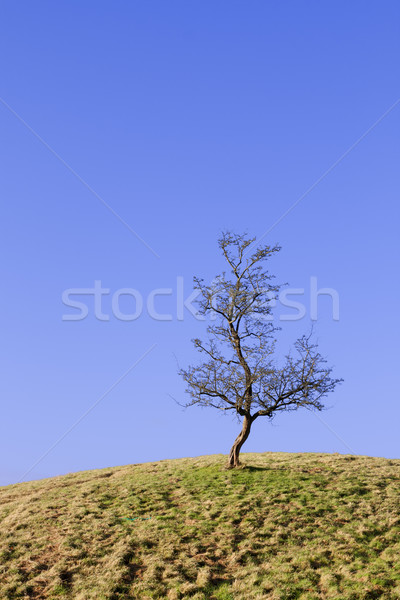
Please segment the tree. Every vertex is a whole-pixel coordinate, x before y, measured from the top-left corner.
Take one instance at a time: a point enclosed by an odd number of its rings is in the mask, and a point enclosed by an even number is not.
[[[197,301],[200,315],[210,315],[213,319],[207,329],[210,338],[204,343],[199,339],[192,340],[195,346],[204,357],[204,362],[179,371],[186,383],[191,400],[183,406],[197,405],[211,407],[224,411],[234,411],[240,421],[242,417],[242,429],[234,442],[229,455],[228,468],[240,467],[239,455],[242,447],[249,436],[253,422],[262,416],[272,419],[278,412],[296,410],[302,407],[319,410],[323,408],[322,399],[343,380],[331,378],[331,368],[326,367],[326,360],[319,354],[316,343],[311,342],[311,335],[304,335],[294,343],[295,357],[290,353],[286,356],[282,366],[277,365],[274,355],[276,342],[275,333],[279,328],[274,326],[271,319],[272,304],[282,286],[274,283],[274,277],[264,267],[265,262],[280,250],[279,246],[260,246],[250,253],[249,246],[256,240],[226,231],[217,242],[229,266],[230,277],[224,272],[216,277],[211,285],[206,285],[202,278],[194,277],[194,289],[200,290]]]

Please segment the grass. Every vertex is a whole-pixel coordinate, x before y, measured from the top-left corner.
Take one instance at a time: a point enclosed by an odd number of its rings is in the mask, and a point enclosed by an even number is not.
[[[35,599],[112,600],[132,599],[255,600],[311,600],[320,599],[351,600],[400,598],[400,460],[320,454],[251,453],[242,455],[246,468],[230,471],[222,469],[226,459],[222,455],[164,461],[84,472],[0,488],[0,599]]]

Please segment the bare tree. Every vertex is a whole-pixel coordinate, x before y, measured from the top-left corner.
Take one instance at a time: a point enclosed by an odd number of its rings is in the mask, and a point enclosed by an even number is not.
[[[256,240],[228,232],[219,238],[219,246],[229,266],[230,277],[224,272],[216,277],[211,285],[205,285],[203,279],[194,277],[194,288],[199,290],[198,306],[200,315],[210,314],[215,318],[207,328],[209,338],[206,343],[197,338],[193,340],[194,345],[204,356],[204,362],[179,371],[186,383],[192,400],[183,406],[199,405],[213,407],[222,411],[234,411],[239,419],[243,419],[242,428],[231,449],[227,466],[231,468],[238,467],[240,450],[249,436],[252,424],[258,417],[265,416],[271,419],[280,411],[296,410],[301,407],[320,410],[324,407],[321,400],[343,380],[330,378],[332,369],[325,366],[326,360],[317,352],[317,344],[311,342],[311,335],[302,337],[294,343],[295,357],[289,352],[282,366],[278,366],[274,358],[277,328],[273,325],[271,316],[272,300],[276,299],[281,286],[274,283],[274,278],[264,267],[263,263],[280,250],[279,246],[260,246],[247,256],[247,249]]]

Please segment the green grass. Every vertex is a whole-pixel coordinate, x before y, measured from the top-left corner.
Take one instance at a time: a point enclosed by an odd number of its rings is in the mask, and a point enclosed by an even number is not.
[[[244,469],[230,471],[223,468],[226,458],[221,455],[164,461],[85,472],[0,488],[0,599],[55,599],[92,600],[152,599],[239,600],[265,599],[278,600],[314,600],[319,598],[337,600],[400,599],[400,460],[320,454],[243,454]]]

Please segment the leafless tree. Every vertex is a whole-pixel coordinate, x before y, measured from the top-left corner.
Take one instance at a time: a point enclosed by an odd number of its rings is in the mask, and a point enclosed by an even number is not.
[[[231,468],[240,466],[239,458],[240,450],[249,436],[252,424],[258,417],[265,416],[271,419],[280,411],[296,410],[301,407],[319,410],[323,408],[322,399],[343,380],[331,378],[331,368],[326,367],[326,360],[317,352],[317,344],[311,342],[311,335],[301,337],[294,343],[295,355],[288,353],[282,366],[277,366],[275,358],[275,333],[279,328],[273,325],[271,316],[272,300],[277,298],[281,286],[274,283],[274,278],[264,267],[264,262],[280,250],[279,246],[260,246],[247,256],[249,247],[256,239],[228,232],[219,238],[219,246],[229,266],[230,276],[224,272],[216,277],[211,285],[206,285],[203,279],[194,277],[194,288],[199,290],[198,305],[200,315],[210,314],[215,318],[207,328],[209,338],[206,343],[197,338],[193,340],[194,345],[204,356],[204,362],[179,371],[186,383],[191,400],[183,406],[199,405],[213,407],[222,411],[234,411],[242,423],[242,428],[231,449],[227,466]]]

